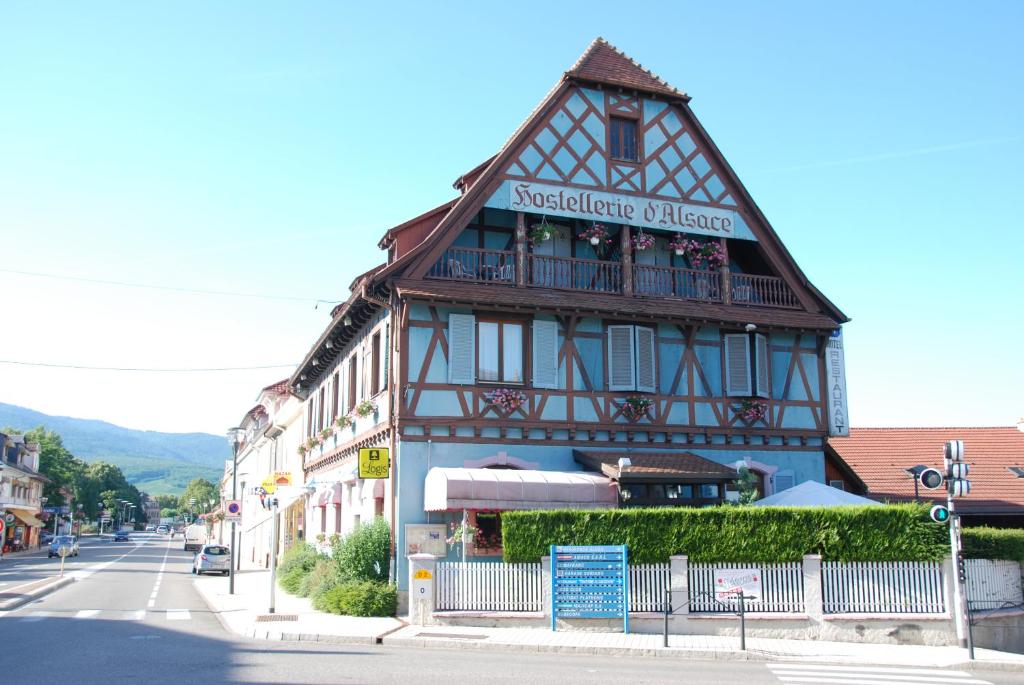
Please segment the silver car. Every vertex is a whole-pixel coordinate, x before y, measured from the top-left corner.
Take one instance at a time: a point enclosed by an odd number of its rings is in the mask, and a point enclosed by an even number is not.
[[[192,573],[199,575],[208,572],[217,572],[226,575],[230,572],[231,562],[230,551],[228,547],[221,545],[211,545],[203,545],[199,551],[195,554],[192,567]]]
[[[77,557],[79,553],[79,542],[75,536],[67,535],[62,535],[53,539],[50,544],[48,554],[48,559],[57,556],[61,556],[60,552],[61,548],[65,548],[66,552],[65,556],[70,556]]]

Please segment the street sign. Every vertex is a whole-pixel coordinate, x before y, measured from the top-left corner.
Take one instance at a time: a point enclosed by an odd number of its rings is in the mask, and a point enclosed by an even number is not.
[[[242,510],[242,504],[240,500],[228,500],[225,504],[225,516],[224,520],[230,522],[237,522],[241,520]]]
[[[358,473],[358,477],[362,479],[378,479],[387,478],[389,474],[390,466],[389,448],[362,448],[359,450]]]
[[[628,546],[552,546],[550,547],[552,588],[552,630],[557,630],[557,618],[623,618],[624,633],[629,633],[628,596]]]
[[[930,511],[930,517],[933,521],[941,523],[947,523],[950,518],[950,514],[948,508],[942,505],[934,505]]]
[[[760,601],[762,593],[761,573],[759,569],[753,568],[728,568],[715,570],[715,581],[714,588],[716,600],[722,602],[736,601],[741,592],[745,600]]]
[[[264,494],[272,494],[276,491],[277,487],[284,486],[291,486],[293,482],[291,471],[276,471],[264,478],[261,484]]]
[[[943,475],[938,469],[932,468],[928,468],[921,472],[919,477],[921,485],[927,489],[936,489],[942,486],[944,479]]]
[[[15,515],[9,512],[4,515],[4,521],[8,524],[14,523],[15,519]]]

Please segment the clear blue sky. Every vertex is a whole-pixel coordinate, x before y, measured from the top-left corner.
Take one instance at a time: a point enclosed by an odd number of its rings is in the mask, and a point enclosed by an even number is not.
[[[383,259],[375,245],[385,229],[453,196],[451,181],[493,153],[597,34],[693,97],[693,108],[811,280],[854,320],[845,330],[852,425],[1010,425],[1024,412],[1021,350],[1024,232],[1017,202],[1024,187],[1023,3],[644,3],[547,2],[491,3],[63,3],[43,9],[36,3],[7,3],[0,14],[0,268],[195,289],[270,294],[305,300],[267,300],[119,287],[0,272],[0,300],[5,314],[0,359],[133,367],[214,367],[296,363],[326,325],[328,308],[313,309],[314,299],[343,300],[350,279]],[[0,401],[155,430],[220,432],[252,406],[259,388],[289,374],[289,370],[179,374],[51,370],[0,365]]]

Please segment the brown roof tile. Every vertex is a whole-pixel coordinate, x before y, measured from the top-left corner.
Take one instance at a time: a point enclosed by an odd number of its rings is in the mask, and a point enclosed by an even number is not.
[[[620,86],[641,91],[687,99],[686,94],[673,87],[620,51],[599,36],[591,44],[575,64],[566,72],[567,76],[605,84]]]
[[[735,470],[688,452],[660,453],[643,453],[620,451],[574,451],[574,457],[577,462],[602,472],[610,478],[617,479],[621,476],[647,478],[665,477],[670,478],[710,479],[717,480],[735,478],[737,474]],[[621,458],[629,458],[632,464],[620,473],[617,461]]]
[[[965,460],[970,466],[971,494],[957,500],[957,509],[965,513],[1024,513],[1024,479],[1014,477],[1007,468],[1011,466],[1024,466],[1024,433],[1012,427],[946,427],[940,428],[851,428],[849,438],[829,438],[828,443],[866,483],[869,489],[867,495],[875,499],[908,500],[914,497],[914,480],[903,470],[919,464],[941,469],[943,464],[943,446],[946,441],[960,439],[964,440]],[[928,490],[920,488],[921,498],[945,502],[945,490]]]
[[[402,296],[486,305],[533,307],[558,310],[589,310],[627,317],[642,316],[666,319],[719,322],[741,325],[753,323],[759,326],[819,330],[834,330],[839,324],[824,314],[790,310],[761,308],[646,297],[628,297],[620,295],[582,292],[570,292],[531,287],[519,288],[505,285],[426,280],[422,281],[404,279],[395,281],[395,287]]]

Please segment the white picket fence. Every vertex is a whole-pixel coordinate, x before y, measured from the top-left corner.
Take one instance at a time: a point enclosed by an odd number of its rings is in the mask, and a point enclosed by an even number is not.
[[[689,568],[689,611],[699,613],[718,613],[736,611],[736,602],[719,602],[714,599],[715,574],[717,569],[732,568],[755,568],[760,571],[762,582],[762,601],[745,603],[745,610],[752,612],[774,612],[801,613],[805,611],[802,563],[798,562],[769,564],[742,564],[730,563],[704,564],[690,563]]]
[[[441,611],[537,612],[543,611],[543,583],[540,563],[439,562],[437,566],[436,593],[436,607]]]
[[[972,609],[989,609],[1024,604],[1024,593],[1021,581],[1021,565],[1015,561],[978,559],[966,559],[966,593]]]
[[[941,564],[936,562],[858,562],[854,563],[824,562],[822,568],[823,609],[825,613],[942,613],[946,611]]]
[[[630,565],[629,570],[629,606],[631,612],[663,612],[666,598],[666,591],[670,586],[670,564],[644,564],[642,565]]]

